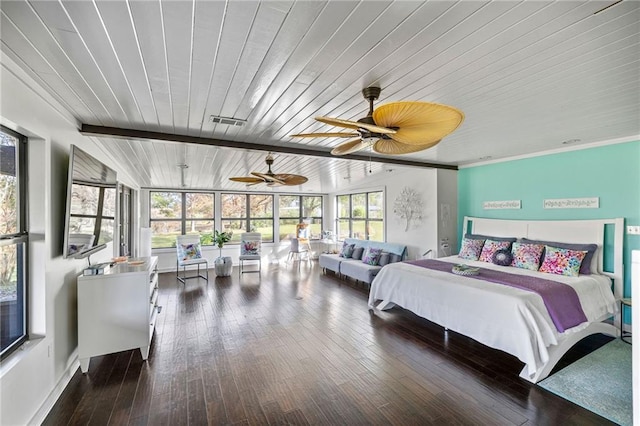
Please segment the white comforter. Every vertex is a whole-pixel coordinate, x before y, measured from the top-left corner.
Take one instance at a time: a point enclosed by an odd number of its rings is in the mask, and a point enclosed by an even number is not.
[[[508,352],[526,363],[530,376],[548,360],[547,346],[554,345],[565,335],[582,329],[589,324],[585,323],[561,333],[557,331],[540,296],[536,293],[473,278],[460,276],[403,263],[393,263],[382,268],[372,283],[369,298],[369,307],[374,308],[375,301],[380,300],[396,304],[440,325],[472,338],[484,344]],[[503,267],[484,262],[468,261],[452,256],[438,260],[500,270],[510,273],[536,276],[568,284],[576,290],[584,312],[589,322],[600,321],[616,311],[617,306],[612,292],[610,279],[602,275],[582,275],[578,277],[568,277],[509,267]]]

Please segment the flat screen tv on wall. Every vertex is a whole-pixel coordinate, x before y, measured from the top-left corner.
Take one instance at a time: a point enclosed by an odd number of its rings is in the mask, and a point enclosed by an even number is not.
[[[117,173],[113,170],[76,146],[71,144],[67,191],[63,256],[67,258],[84,258],[107,247],[107,244],[113,241],[115,228],[117,191]]]

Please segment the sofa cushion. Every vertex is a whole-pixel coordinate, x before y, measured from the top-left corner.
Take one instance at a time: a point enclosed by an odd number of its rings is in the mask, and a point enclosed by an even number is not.
[[[338,274],[340,270],[340,263],[346,259],[341,257],[337,254],[326,254],[324,253],[319,255],[319,265],[323,268],[328,269]]]
[[[354,249],[351,257],[356,260],[361,260],[365,249],[363,248],[365,247],[357,246]]]
[[[376,247],[381,248],[385,251],[391,253],[397,254],[404,258],[406,254],[406,245],[402,244],[394,243],[387,243],[378,241],[366,240],[351,238],[346,238],[344,241],[349,244],[354,244],[365,248],[368,247]]]
[[[345,241],[339,254],[340,257],[347,258],[351,258],[355,247],[355,244],[350,244]]]
[[[376,265],[370,265],[363,263],[359,261],[354,261],[343,261],[340,265],[340,273],[354,279],[370,284],[379,271],[383,267]]]
[[[362,262],[371,265],[378,265],[378,262],[382,252],[381,248],[368,247],[365,251],[365,254],[363,255]]]

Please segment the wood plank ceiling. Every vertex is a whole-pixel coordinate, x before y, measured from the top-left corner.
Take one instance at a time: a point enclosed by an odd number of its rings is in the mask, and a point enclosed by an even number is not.
[[[576,145],[640,135],[640,3],[635,1],[534,1],[530,2],[436,1],[126,1],[33,1],[3,0],[0,4],[1,52],[21,67],[69,110],[80,123],[261,144],[274,148],[292,146],[328,151],[339,142],[336,138],[290,139],[292,133],[337,131],[312,119],[318,115],[355,120],[366,115],[368,107],[360,89],[375,84],[383,89],[377,105],[392,101],[413,100],[443,103],[457,107],[467,115],[463,125],[434,148],[401,157],[411,160],[452,165],[470,164],[488,156],[496,159],[561,148],[564,140],[580,139]],[[160,141],[98,137],[105,150],[140,187],[178,188],[181,171],[177,164],[188,164],[184,182],[188,188],[244,190],[245,185],[228,181],[228,177],[266,171],[264,152]],[[389,167],[383,163],[283,154],[276,154],[275,173],[296,173],[310,177],[306,185],[276,189],[300,192],[329,192],[338,188],[346,175],[353,182]],[[245,127],[213,123],[211,115],[247,120]],[[254,190],[272,190],[258,184]]]

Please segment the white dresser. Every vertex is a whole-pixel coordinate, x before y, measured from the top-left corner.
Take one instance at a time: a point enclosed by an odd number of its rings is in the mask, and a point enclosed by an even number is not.
[[[79,276],[77,282],[78,304],[78,352],[82,373],[88,372],[90,357],[139,348],[143,359],[147,359],[158,313],[158,275],[157,268],[158,258],[154,256],[138,259],[145,262],[139,265],[124,263],[114,265],[105,275]]]

